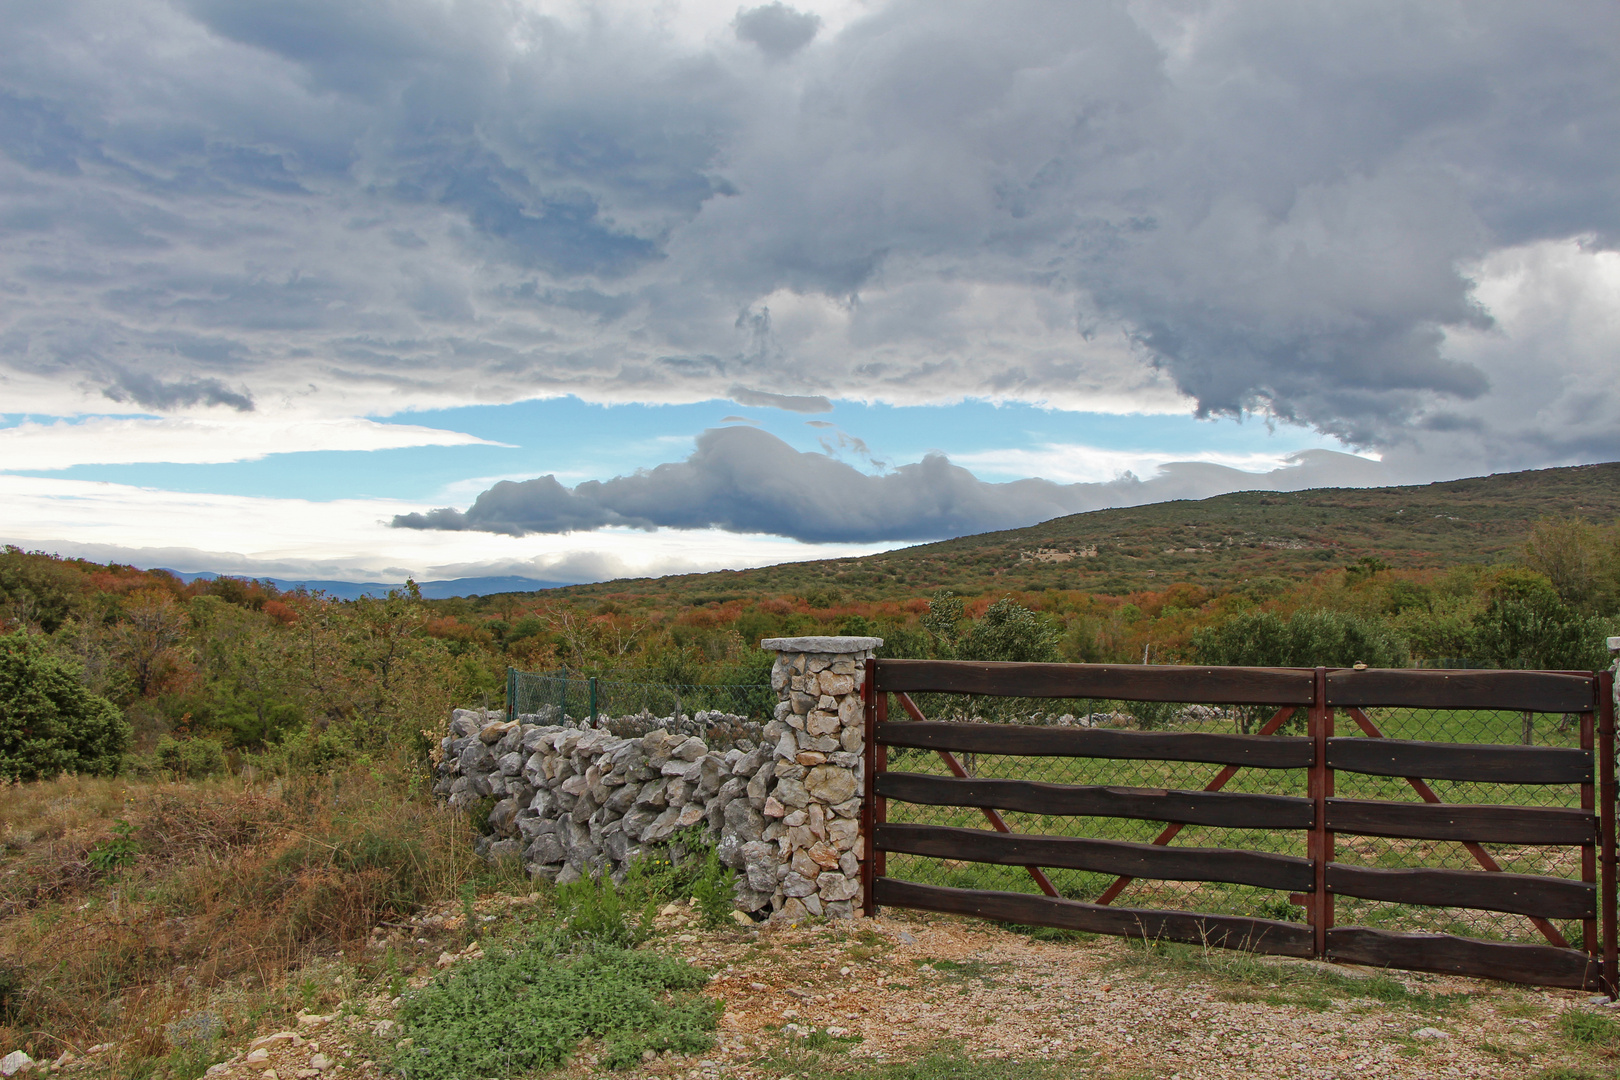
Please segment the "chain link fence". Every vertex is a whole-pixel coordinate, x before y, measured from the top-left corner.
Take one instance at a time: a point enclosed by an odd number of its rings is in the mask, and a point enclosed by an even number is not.
[[[1253,734],[1277,713],[1275,707],[1244,707],[1205,703],[1151,703],[1089,699],[1035,699],[917,693],[913,700],[928,720],[1010,723],[1198,733]],[[1504,711],[1366,708],[1362,716],[1384,737],[1432,742],[1581,747],[1581,716]],[[1223,767],[1192,762],[959,754],[957,758],[971,776],[1064,784],[1197,791],[1214,781]],[[1544,943],[1544,935],[1526,916],[1487,911],[1398,904],[1337,896],[1335,923],[1398,931],[1442,932],[1503,941]],[[1240,884],[1135,879],[1112,900],[1116,905],[1253,916],[1305,923],[1308,913],[1288,893]],[[1339,835],[1334,857],[1337,862],[1381,868],[1482,869],[1473,851],[1461,842]],[[1040,891],[1025,869],[889,853],[887,875],[934,885],[1033,893]],[[1016,833],[1154,843],[1168,828],[1164,822],[1106,817],[1074,817],[1002,811],[1006,824]],[[1525,785],[1433,781],[1428,786],[1442,802],[1582,808],[1579,785]],[[1186,825],[1167,842],[1172,846],[1237,849],[1307,857],[1307,832],[1296,829],[1236,829]],[[1580,880],[1582,873],[1580,848],[1476,844],[1505,871]],[[1308,770],[1239,768],[1220,791],[1308,797]],[[1425,801],[1404,778],[1366,775],[1337,770],[1335,797],[1418,803]],[[988,829],[980,810],[888,801],[887,821]],[[1094,902],[1116,879],[1111,875],[1050,867],[1045,872],[1061,896]],[[889,746],[888,770],[950,776],[936,751]],[[1338,709],[1335,736],[1366,737],[1347,709]],[[1276,735],[1305,735],[1307,708],[1299,707]],[[1581,947],[1583,927],[1576,921],[1555,924],[1572,946]],[[889,720],[908,719],[894,700]]]
[[[638,737],[655,728],[703,736],[714,748],[725,748],[745,739],[757,744],[777,702],[777,694],[767,684],[673,684],[594,676],[572,675],[565,671],[536,673],[507,669],[507,718],[535,724],[604,728],[621,737]]]

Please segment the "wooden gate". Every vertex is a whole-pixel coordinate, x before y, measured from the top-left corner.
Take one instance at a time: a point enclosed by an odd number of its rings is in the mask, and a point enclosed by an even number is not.
[[[1614,709],[1612,675],[1572,672],[1278,669],[871,660],[866,672],[864,893],[870,910],[889,905],[1084,931],[1616,993]],[[1035,707],[1065,698],[1093,705],[1084,715],[1009,717],[1010,698]],[[1162,703],[1189,703],[1167,730],[1132,730],[1167,721]],[[1199,834],[1240,840],[1203,847],[1171,842]],[[1127,703],[1137,715],[1095,712],[1098,701]],[[959,714],[954,721],[927,719],[922,705]],[[1335,925],[1341,908],[1368,925]],[[1133,888],[1150,902],[1114,903]],[[1206,781],[1190,770],[1219,767]],[[1417,732],[1446,739],[1387,737]]]

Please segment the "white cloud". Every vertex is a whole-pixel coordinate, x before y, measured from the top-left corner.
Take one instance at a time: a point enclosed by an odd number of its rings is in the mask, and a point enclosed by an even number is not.
[[[781,562],[869,553],[892,545],[803,544],[777,537],[728,533],[715,530],[666,530],[653,534],[611,528],[594,533],[517,538],[480,533],[421,532],[388,528],[385,521],[416,506],[383,499],[305,500],[167,492],[125,485],[0,474],[0,543],[181,570],[370,581],[510,574],[544,578],[576,573],[586,578],[653,575],[767,565]]]
[[[157,418],[98,417],[75,422],[60,420],[50,423],[27,421],[0,429],[0,470],[51,470],[86,464],[173,463],[217,463],[257,460],[271,454],[310,451],[368,451],[423,446],[502,445],[469,434],[414,425],[385,423],[359,418],[322,419],[239,416],[223,419],[204,416],[178,416]]]
[[[958,454],[952,460],[982,475],[1015,478],[1035,476],[1061,483],[1090,483],[1108,481],[1127,473],[1146,479],[1156,474],[1164,464],[1175,462],[1207,463],[1254,474],[1269,472],[1297,462],[1298,453],[1228,453],[1216,451],[1171,452],[1129,451],[1075,443],[1045,443],[1031,448],[1006,448]]]

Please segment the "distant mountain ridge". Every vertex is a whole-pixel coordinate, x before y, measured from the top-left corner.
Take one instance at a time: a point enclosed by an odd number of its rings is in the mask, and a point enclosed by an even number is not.
[[[292,579],[246,574],[221,574],[213,572],[184,572],[164,569],[184,582],[230,577],[256,579],[272,585],[282,591],[306,590],[323,592],[333,598],[346,600],[384,596],[391,590],[404,589],[405,583],[355,582],[319,579]],[[426,599],[444,599],[491,595],[514,592],[535,592],[565,587],[578,583],[552,581],[515,576],[492,576],[416,582],[421,594]]]
[[[924,595],[941,587],[969,595],[1015,590],[1074,589],[1117,595],[1184,582],[1216,589],[1267,576],[1299,579],[1369,557],[1396,568],[1440,568],[1467,563],[1501,563],[1516,558],[1536,521],[1547,516],[1582,517],[1603,525],[1620,519],[1620,461],[1498,474],[1421,485],[1243,492],[1067,515],[1028,527],[967,536],[860,557],[781,564],[756,569],[582,584],[565,588],[560,598],[650,595],[686,604],[759,596],[819,594],[826,602]]]

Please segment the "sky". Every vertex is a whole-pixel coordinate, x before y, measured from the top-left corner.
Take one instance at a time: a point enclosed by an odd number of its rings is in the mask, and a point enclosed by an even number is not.
[[[1620,7],[1607,3],[1140,0],[1064,2],[570,0],[14,0],[0,9],[0,543],[173,569],[368,581],[507,575],[582,581],[856,554],[1106,507],[1248,489],[1417,482],[1620,458]]]

